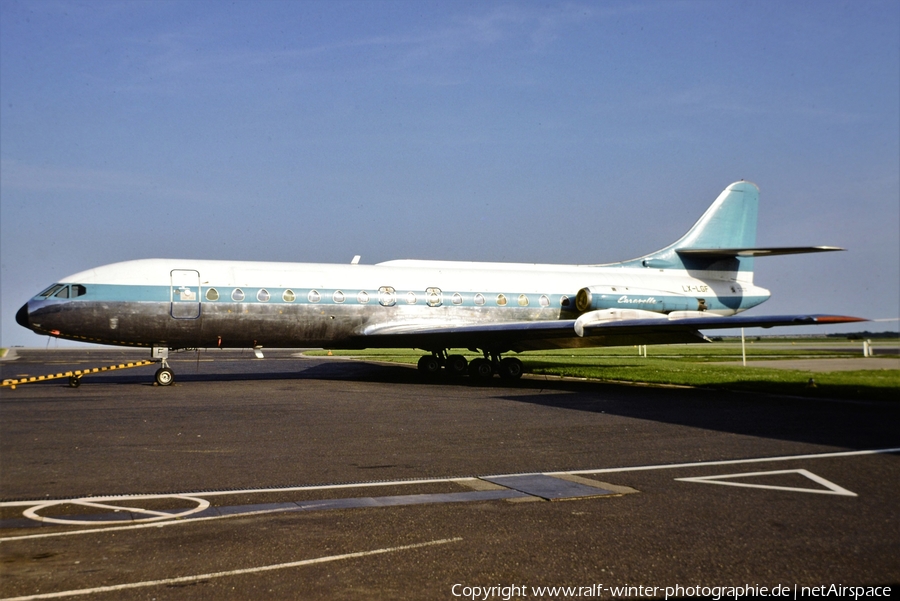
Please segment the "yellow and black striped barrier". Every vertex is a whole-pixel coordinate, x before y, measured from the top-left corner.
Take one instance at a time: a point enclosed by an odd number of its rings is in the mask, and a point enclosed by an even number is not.
[[[155,361],[147,360],[133,362],[81,370],[74,370],[60,373],[38,376],[32,376],[16,379],[5,379],[0,383],[0,387],[4,387],[8,386],[13,390],[19,385],[29,383],[61,378],[70,378],[69,386],[76,387],[80,384],[80,378],[85,375],[121,369],[125,369],[144,366],[153,364]]]

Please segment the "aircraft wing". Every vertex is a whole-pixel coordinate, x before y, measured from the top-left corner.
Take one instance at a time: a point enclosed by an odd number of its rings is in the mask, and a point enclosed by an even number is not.
[[[781,326],[820,325],[864,321],[868,320],[856,317],[815,314],[811,315],[749,316],[720,316],[655,319],[656,318],[627,320],[584,325],[584,337],[596,338],[600,337],[605,345],[661,344],[684,342],[710,342],[700,331],[703,330],[754,327],[768,328]],[[677,337],[684,338],[673,342],[668,339]]]
[[[466,325],[455,325],[447,323],[423,322],[397,322],[367,326],[359,335],[354,337],[354,342],[362,348],[369,346],[378,347],[437,349],[442,348],[501,348],[500,352],[552,348],[566,348],[565,339],[575,337],[574,328],[575,320],[555,320],[551,321],[496,322]],[[545,342],[538,346],[521,346],[527,342]]]
[[[846,316],[813,314],[806,315],[703,317],[669,318],[663,315],[658,318],[623,319],[581,324],[576,320],[501,322],[465,325],[429,322],[398,322],[370,325],[361,330],[352,340],[359,348],[378,347],[435,349],[452,348],[480,348],[495,349],[499,352],[599,346],[625,346],[643,344],[664,344],[710,342],[700,330],[751,327],[769,328],[778,326],[817,325],[867,321],[862,318]]]

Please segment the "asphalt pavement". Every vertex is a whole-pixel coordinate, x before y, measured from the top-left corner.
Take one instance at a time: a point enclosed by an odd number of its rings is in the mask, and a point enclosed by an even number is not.
[[[687,389],[653,388],[543,379],[478,383],[464,379],[427,382],[409,367],[303,356],[297,351],[277,351],[257,360],[251,352],[210,351],[174,355],[175,385],[153,386],[153,366],[85,376],[77,389],[60,379],[3,389],[0,404],[0,598],[51,598],[42,595],[85,596],[92,599],[333,599],[588,598],[690,596],[719,587],[796,588],[823,586],[896,586],[900,581],[900,431],[896,404],[812,400]],[[145,358],[140,350],[19,350],[17,359],[0,362],[2,378],[51,373]]]

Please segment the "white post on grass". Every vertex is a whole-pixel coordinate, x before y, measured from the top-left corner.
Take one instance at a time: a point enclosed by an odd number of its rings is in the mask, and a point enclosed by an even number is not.
[[[744,328],[741,328],[741,332],[742,354],[742,364],[745,368],[747,364],[746,359],[746,352],[745,337]]]

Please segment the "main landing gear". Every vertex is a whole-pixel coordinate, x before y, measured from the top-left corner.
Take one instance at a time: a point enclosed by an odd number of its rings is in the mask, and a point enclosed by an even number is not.
[[[442,370],[447,375],[457,377],[467,374],[473,379],[486,380],[497,374],[503,379],[511,380],[520,379],[524,371],[524,366],[520,360],[513,357],[501,358],[500,353],[494,353],[484,352],[484,357],[476,358],[469,362],[463,355],[448,355],[448,351],[444,350],[420,357],[418,364],[418,370],[427,377],[434,377],[440,374]]]

